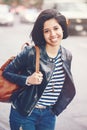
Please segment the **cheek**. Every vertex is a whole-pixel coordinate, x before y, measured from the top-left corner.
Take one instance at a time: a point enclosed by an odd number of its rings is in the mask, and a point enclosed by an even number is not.
[[[49,36],[50,35],[44,34],[44,39],[47,40]]]
[[[58,31],[60,34],[63,34],[63,31],[61,27]]]
[[[59,36],[60,34],[62,38],[63,36],[63,30],[60,29],[58,32]]]

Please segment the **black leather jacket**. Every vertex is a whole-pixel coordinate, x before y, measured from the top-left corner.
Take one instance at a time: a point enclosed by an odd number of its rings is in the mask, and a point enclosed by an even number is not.
[[[43,80],[41,84],[41,85],[36,86],[32,89],[32,93],[30,88],[34,86],[26,86],[25,82],[27,77],[28,76],[32,74],[35,70],[35,48],[30,46],[29,47],[25,47],[25,48],[21,53],[17,55],[15,59],[8,65],[3,73],[3,75],[4,77],[12,82],[13,82],[20,86],[21,89],[17,92],[13,94],[12,98],[12,102],[16,109],[23,115],[28,115],[31,113],[42,94],[50,79],[53,72],[53,70],[55,66],[55,64],[51,61],[50,60],[45,51],[45,47],[40,47],[40,70],[43,74]],[[54,106],[53,104],[52,110],[54,114],[58,116],[67,106],[71,101],[75,95],[75,88],[72,76],[70,69],[71,65],[72,56],[70,52],[61,46],[62,57],[61,57],[63,62],[63,66],[66,74],[64,85],[60,95]],[[22,90],[25,88],[27,88],[23,97],[23,99],[21,98],[17,98],[19,93],[22,93]],[[21,72],[21,75],[17,73]],[[34,96],[34,99],[32,99],[32,96]],[[35,95],[32,94],[34,93]],[[36,89],[37,87],[37,91]]]

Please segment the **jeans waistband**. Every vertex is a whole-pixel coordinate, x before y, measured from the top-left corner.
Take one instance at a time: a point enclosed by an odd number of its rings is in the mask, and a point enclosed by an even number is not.
[[[40,109],[52,108],[52,106],[46,106],[40,105],[36,105],[35,108]]]

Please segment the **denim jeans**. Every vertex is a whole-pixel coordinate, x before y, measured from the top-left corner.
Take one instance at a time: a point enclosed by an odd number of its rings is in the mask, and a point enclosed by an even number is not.
[[[55,128],[55,124],[56,118],[54,114],[52,113],[51,108],[41,109],[35,108],[31,114],[30,116],[26,116],[26,117],[19,114],[16,110],[16,109],[11,108],[10,117],[10,126],[11,130],[54,130]]]

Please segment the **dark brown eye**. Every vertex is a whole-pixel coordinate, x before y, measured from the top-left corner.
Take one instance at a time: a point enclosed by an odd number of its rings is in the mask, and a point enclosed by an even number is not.
[[[44,33],[48,33],[50,31],[48,30],[44,30]]]
[[[56,27],[55,26],[54,30],[58,30],[60,28]]]

